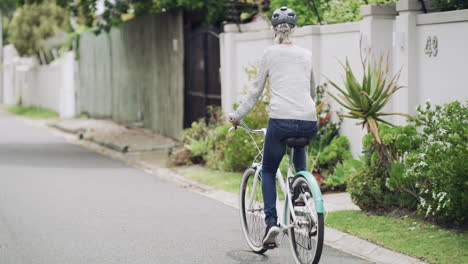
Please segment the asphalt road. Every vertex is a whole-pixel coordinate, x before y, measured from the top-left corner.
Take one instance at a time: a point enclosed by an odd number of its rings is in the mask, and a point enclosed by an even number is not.
[[[269,251],[264,255],[257,255],[249,251],[241,233],[237,210],[153,176],[129,167],[122,163],[70,144],[46,130],[29,125],[18,119],[0,111],[0,264],[66,264],[83,263],[87,264],[150,263],[292,263],[292,257],[286,239],[279,249]],[[321,263],[340,263],[353,264],[369,262],[336,250],[326,246]]]

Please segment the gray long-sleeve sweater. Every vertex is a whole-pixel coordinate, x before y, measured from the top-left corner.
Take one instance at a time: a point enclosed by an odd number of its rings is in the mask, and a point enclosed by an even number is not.
[[[260,65],[257,77],[252,84],[237,110],[229,115],[231,120],[240,120],[253,109],[264,89],[266,78],[270,78],[271,91],[270,110],[270,118],[281,119],[289,119],[313,121],[317,121],[315,106],[315,100],[316,96],[314,76],[312,66],[312,56],[311,52],[303,48],[293,45],[276,44],[265,49]]]

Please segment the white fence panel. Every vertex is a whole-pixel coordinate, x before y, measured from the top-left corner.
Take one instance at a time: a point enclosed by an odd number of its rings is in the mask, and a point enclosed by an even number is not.
[[[3,103],[7,105],[12,105],[18,103],[21,97],[23,105],[33,105],[54,110],[59,113],[61,118],[69,118],[75,116],[75,91],[76,87],[75,82],[75,69],[74,52],[69,52],[65,54],[59,59],[48,65],[37,65],[33,59],[20,58],[14,49],[12,45],[4,47],[4,59],[3,82],[4,87],[3,92]]]
[[[24,105],[33,105],[54,110],[54,111],[59,112],[59,103],[61,79],[60,72],[60,65],[46,65],[44,66],[37,66],[29,70],[23,71],[25,81],[20,89]]]

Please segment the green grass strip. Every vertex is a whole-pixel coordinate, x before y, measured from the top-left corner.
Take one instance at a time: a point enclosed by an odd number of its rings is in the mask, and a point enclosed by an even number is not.
[[[430,263],[453,264],[464,264],[468,263],[468,232],[465,230],[448,230],[436,225],[417,218],[409,217],[400,218],[383,216],[368,216],[364,213],[359,211],[339,211],[329,213],[326,221],[326,225],[357,236],[399,252],[414,256]]]
[[[239,192],[240,182],[242,177],[242,173],[234,172],[225,172],[219,171],[203,168],[194,168],[189,170],[182,172],[182,175],[188,178],[201,183],[207,185],[214,187],[214,188],[224,190],[229,192],[238,194]]]
[[[229,192],[233,193],[238,194],[240,190],[240,182],[244,173],[236,172],[226,172],[214,170],[206,168],[194,168],[180,173],[185,177],[206,185]],[[278,196],[280,200],[284,199],[284,195],[280,192]],[[281,190],[277,181],[277,190],[280,191]]]
[[[38,107],[34,106],[12,106],[7,108],[7,111],[14,114],[31,118],[38,119],[56,118],[59,117],[58,113],[52,110]]]

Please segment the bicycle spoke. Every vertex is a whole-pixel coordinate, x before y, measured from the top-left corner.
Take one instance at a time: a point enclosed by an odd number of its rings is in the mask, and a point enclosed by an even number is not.
[[[302,193],[295,193],[296,201],[302,201],[301,205],[295,205],[293,209],[296,216],[296,221],[291,221],[295,226],[290,232],[293,252],[299,263],[309,264],[318,262],[321,253],[323,240],[323,234],[318,232],[323,232],[323,229],[319,229],[319,223],[323,224],[323,220],[319,220],[319,216],[316,210],[313,196],[308,183],[304,178],[297,178],[294,182],[293,186],[302,186],[294,191]],[[324,219],[322,215],[320,219]],[[318,259],[316,256],[318,253]]]
[[[302,263],[308,263],[312,260],[314,256],[314,252],[312,251],[315,240],[310,235],[312,228],[308,227],[304,227],[306,228],[301,228],[299,229],[295,228],[294,230],[294,234],[296,242],[296,250]]]
[[[263,233],[266,226],[264,222],[264,212],[262,195],[261,188],[261,181],[259,180],[257,181],[255,191],[253,188],[253,183],[254,179],[253,175],[248,179],[247,186],[248,186],[245,192],[244,201],[246,220],[246,227],[249,239],[257,247],[262,247],[263,245],[262,241],[263,237]]]

